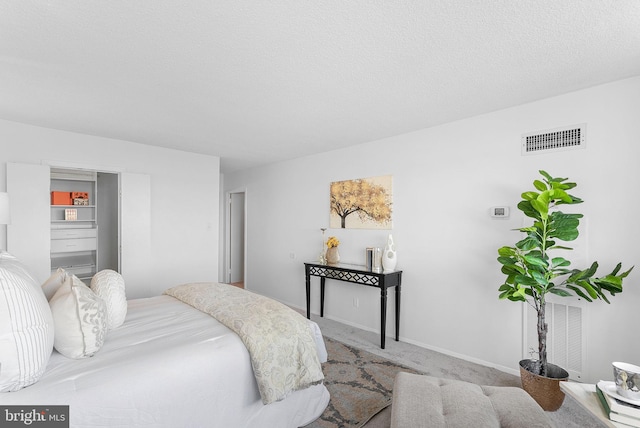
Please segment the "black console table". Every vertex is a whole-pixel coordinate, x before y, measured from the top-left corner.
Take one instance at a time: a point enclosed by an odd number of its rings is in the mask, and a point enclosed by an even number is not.
[[[381,349],[385,348],[386,313],[387,311],[387,289],[394,287],[396,296],[395,303],[396,307],[395,322],[395,340],[399,341],[401,285],[402,271],[396,271],[387,273],[371,271],[364,266],[347,264],[328,265],[316,263],[304,263],[305,267],[306,285],[306,304],[307,318],[310,319],[310,292],[311,276],[315,276],[320,277],[321,296],[320,309],[320,316],[324,317],[325,279],[331,279],[360,284],[368,286],[380,288],[381,304]]]

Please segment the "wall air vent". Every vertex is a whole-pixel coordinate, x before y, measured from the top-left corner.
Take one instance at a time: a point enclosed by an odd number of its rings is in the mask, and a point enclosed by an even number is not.
[[[585,148],[586,146],[586,124],[582,124],[543,131],[528,133],[522,135],[522,155],[546,153],[554,151]]]

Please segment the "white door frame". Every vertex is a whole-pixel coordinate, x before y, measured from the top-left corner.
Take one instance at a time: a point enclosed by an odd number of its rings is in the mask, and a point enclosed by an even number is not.
[[[226,202],[225,214],[226,218],[225,225],[225,246],[224,269],[223,277],[225,282],[230,283],[231,281],[231,242],[232,238],[231,233],[231,195],[240,193],[244,194],[244,235],[242,244],[244,248],[243,255],[243,279],[245,288],[247,288],[247,239],[248,197],[246,188],[241,188],[228,191],[225,196]]]

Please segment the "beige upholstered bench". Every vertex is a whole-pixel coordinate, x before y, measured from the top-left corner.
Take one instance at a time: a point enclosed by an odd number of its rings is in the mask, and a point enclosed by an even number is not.
[[[469,427],[480,428],[490,427],[503,428],[548,428],[554,426],[540,406],[522,389],[514,387],[481,386],[463,381],[444,379],[401,372],[395,377],[391,413],[391,428],[423,428],[430,427],[465,428]]]

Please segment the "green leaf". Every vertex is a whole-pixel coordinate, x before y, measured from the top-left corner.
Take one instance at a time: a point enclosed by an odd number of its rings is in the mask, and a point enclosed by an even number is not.
[[[570,218],[579,219],[584,217],[583,214],[575,213],[566,213],[559,211],[555,211],[553,214],[554,218],[565,218],[569,219]]]
[[[573,250],[573,248],[572,247],[560,246],[555,246],[555,245],[551,247],[547,247],[547,250],[555,249],[564,250]]]
[[[560,288],[554,288],[556,287],[549,289],[549,292],[556,295],[563,297],[567,297],[572,296],[572,294],[565,290]]]
[[[570,218],[558,217],[553,214],[549,216],[550,219],[548,225],[550,232],[554,233],[559,230],[566,231],[575,231],[576,233],[580,223],[577,218]]]
[[[619,277],[614,275],[608,275],[606,276],[601,278],[597,278],[596,280],[610,284],[614,286],[619,286],[621,290],[622,282],[622,278]]]
[[[524,201],[529,201],[537,199],[537,198],[539,194],[538,192],[528,191],[523,193],[522,192],[521,196]]]
[[[551,261],[553,267],[568,266],[572,263],[562,257],[556,257],[552,259],[552,263]]]
[[[520,295],[515,294],[508,296],[508,298],[511,301],[522,302],[520,301],[525,302],[526,300],[526,298]]]
[[[525,289],[524,287],[519,286],[517,290],[513,293],[514,297],[517,296],[521,296],[523,300],[524,299],[526,298]]]
[[[563,178],[555,177],[551,179],[554,182],[561,183],[565,182],[568,178]]]
[[[592,281],[602,290],[609,292],[612,296],[623,291],[621,285],[618,285],[618,286],[604,282],[599,281],[597,280]],[[604,293],[602,291],[598,294],[600,294],[604,296]]]
[[[633,266],[628,270],[624,272],[625,273],[618,275],[622,278],[626,278],[633,269],[635,267]]]
[[[538,284],[546,287],[549,283],[544,274],[540,272],[535,271],[531,271],[531,276],[535,279]]]
[[[506,246],[505,246],[498,249],[498,254],[501,256],[506,257],[515,256],[516,254],[516,252],[514,248]]]
[[[548,189],[547,185],[541,181],[539,180],[535,180],[533,183],[534,187],[538,190],[540,191],[544,191]],[[532,191],[531,193],[533,193]]]
[[[511,257],[507,257],[501,256],[502,257],[498,257],[497,260],[498,262],[504,265],[515,265],[516,261],[515,259]]]
[[[572,216],[562,215],[558,215],[558,212],[555,212],[549,215],[550,221],[550,227],[555,228],[577,228],[580,222],[578,217]]]
[[[546,190],[542,192],[541,192],[537,198],[536,200],[548,207],[549,203],[553,200],[553,195],[554,191],[552,190]]]
[[[525,255],[524,258],[527,263],[536,266],[548,267],[548,262],[545,260],[541,258],[535,256],[529,255]]]
[[[575,272],[575,270],[567,269],[560,267],[554,269],[554,273],[558,276],[571,274]],[[567,282],[571,282],[569,281],[567,280]]]
[[[532,207],[530,201],[526,200],[524,200],[519,202],[517,206],[520,211],[521,211],[528,217],[536,219],[539,219],[540,217],[539,213]]]
[[[551,236],[567,242],[575,240],[579,236],[579,232],[577,229],[573,228],[574,229],[557,229],[552,232]]]
[[[590,268],[581,271],[579,270],[574,270],[572,276],[566,281],[571,282],[575,282],[586,279],[590,278],[594,275],[596,271],[598,266],[598,262],[594,262],[591,266]]]
[[[570,204],[574,201],[573,200],[562,188],[555,188],[554,191],[554,199],[559,200],[560,200],[565,203]]]
[[[631,267],[631,268],[619,275],[617,275],[617,274],[621,268],[622,266],[621,262],[620,264],[619,262],[610,275],[616,275],[620,278],[623,279],[627,277],[632,270],[633,270],[634,266]]]
[[[589,282],[585,280],[581,280],[576,282],[576,286],[577,285],[581,287],[588,293],[591,298],[596,299],[600,296],[599,295]]]
[[[508,276],[512,275],[525,274],[525,270],[521,266],[514,264],[510,265],[503,265],[501,272]],[[509,282],[511,281],[506,281]]]
[[[576,287],[572,285],[567,285],[566,288],[568,288],[572,290],[580,297],[588,301],[588,302],[592,302],[592,299],[587,295],[578,287]]]
[[[538,285],[537,281],[530,276],[525,274],[519,274],[521,275],[516,275],[514,279],[516,284],[520,286],[526,286],[537,287]]]
[[[540,214],[540,218],[544,220],[548,217],[548,210],[549,208],[547,203],[542,202],[538,199],[534,199],[536,200],[531,200],[530,203],[531,207]]]
[[[586,270],[585,269],[583,278],[590,278],[594,276],[598,268],[598,262],[593,262],[589,269]]]
[[[620,263],[618,263],[612,272],[611,275],[617,275],[617,273],[621,268],[622,264]]]
[[[555,188],[561,189],[564,190],[569,190],[576,187],[576,183],[565,181],[568,179],[556,179],[550,184]]]
[[[623,291],[622,284],[622,279],[618,276],[608,275],[602,278],[597,278],[593,280],[595,284],[603,288],[611,294],[614,295]]]
[[[528,252],[527,255],[536,257],[541,258],[545,258],[542,253],[539,249],[537,249]]]
[[[542,176],[546,178],[547,182],[551,182],[555,180],[547,173],[547,172],[543,170],[539,170],[539,172]]]
[[[568,196],[571,197],[571,204],[580,204],[584,201],[583,200],[575,196],[571,195]]]
[[[539,240],[536,236],[527,236],[526,238],[516,243],[516,247],[522,251],[529,251],[533,249],[540,248],[541,244]]]

